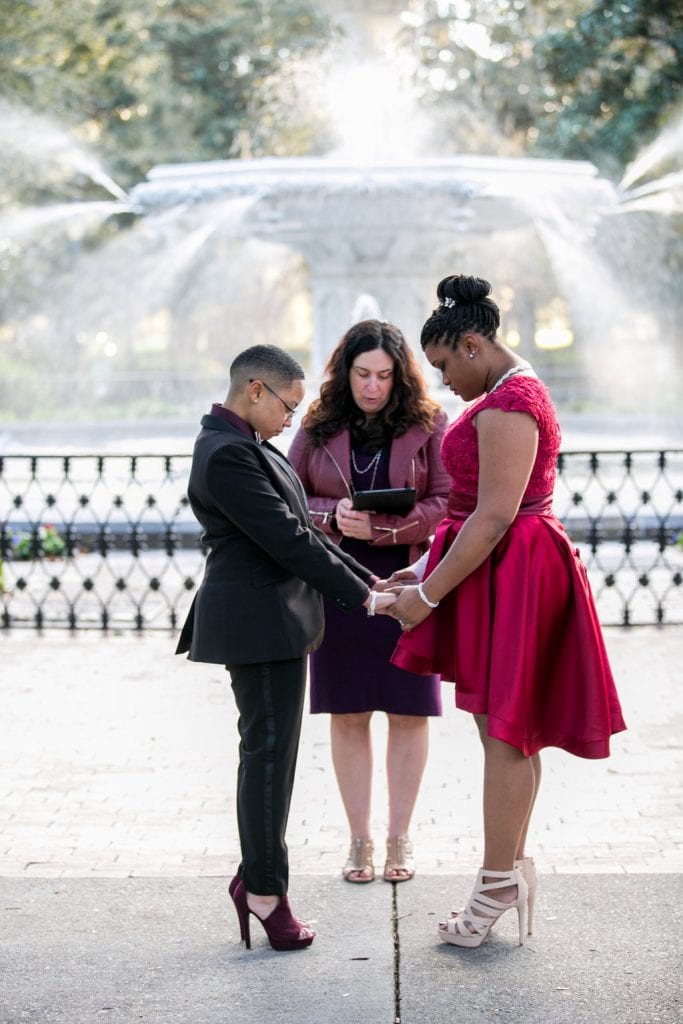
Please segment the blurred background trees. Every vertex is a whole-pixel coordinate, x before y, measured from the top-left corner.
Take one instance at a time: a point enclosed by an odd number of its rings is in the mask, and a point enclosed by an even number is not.
[[[423,101],[433,110],[444,151],[561,157],[591,160],[605,173],[619,177],[624,167],[669,119],[683,99],[683,6],[676,0],[547,0],[541,3],[534,0],[416,0],[405,17],[404,44],[417,54],[416,82]]]
[[[335,32],[333,14],[341,5],[315,0],[0,0],[2,78],[0,95],[12,104],[53,117],[80,141],[92,145],[111,172],[126,187],[155,163],[250,156],[320,154],[331,146],[326,113],[307,70],[324,61]],[[683,100],[683,8],[678,0],[401,0],[383,5],[396,11],[403,53],[411,55],[419,100],[434,118],[431,154],[462,152],[592,159],[604,173],[617,177],[638,150],[654,136]]]
[[[244,343],[245,323],[253,340],[284,342],[306,356],[312,344],[315,309],[307,260],[299,249],[243,234],[241,196],[202,205],[189,177],[169,209],[140,211],[133,189],[154,165],[237,158],[324,155],[358,164],[458,154],[579,158],[595,162],[602,175],[619,182],[620,217],[604,218],[590,254],[605,260],[639,305],[644,334],[674,339],[681,317],[679,301],[683,230],[683,8],[677,0],[135,0],[0,0],[0,421],[32,415],[90,415],[93,401],[100,411],[159,414],[194,405],[200,382],[221,378],[234,347]],[[559,323],[565,338],[571,316],[543,252],[525,238],[523,248],[538,285],[524,297],[518,285],[508,329],[531,354],[537,333]],[[574,267],[590,240],[574,237],[572,211],[561,203],[543,223],[555,252],[568,253]],[[503,264],[518,265],[519,238],[498,237],[485,262],[497,279],[513,287]],[[540,363],[573,372],[574,354],[568,342],[566,349],[547,347]],[[555,261],[574,282],[595,277],[595,265],[580,273],[556,254]],[[601,303],[625,317],[617,287]],[[622,348],[636,345],[632,321],[627,318]],[[639,271],[643,261],[657,270],[656,281]],[[454,258],[463,239],[453,221]],[[301,222],[306,225],[311,207],[302,207]]]
[[[125,185],[138,180],[153,163],[318,151],[321,126],[308,97],[298,90],[297,71],[302,61],[325,46],[330,36],[329,21],[321,9],[307,0],[279,0],[275,3],[241,0],[0,0],[2,77],[0,96],[35,113],[48,114],[80,140],[93,146],[115,177]]]

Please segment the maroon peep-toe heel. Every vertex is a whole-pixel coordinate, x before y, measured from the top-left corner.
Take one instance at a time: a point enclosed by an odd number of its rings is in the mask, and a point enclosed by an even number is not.
[[[316,933],[293,916],[287,895],[281,898],[280,902],[267,918],[263,919],[248,907],[246,890],[242,881],[238,879],[230,894],[234,903],[239,922],[241,938],[245,942],[247,950],[251,948],[250,927],[249,915],[252,914],[261,924],[272,948],[277,951],[288,951],[305,948],[312,943]]]

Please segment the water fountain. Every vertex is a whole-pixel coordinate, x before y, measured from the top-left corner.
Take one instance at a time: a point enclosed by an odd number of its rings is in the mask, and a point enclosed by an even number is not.
[[[591,164],[566,161],[427,156],[408,99],[386,84],[393,65],[367,60],[378,39],[351,33],[361,43],[353,68],[342,61],[345,145],[323,158],[242,160],[155,167],[127,196],[60,131],[23,113],[15,132],[27,153],[18,174],[33,187],[0,222],[0,453],[49,452],[37,460],[25,456],[5,458],[0,517],[17,527],[56,521],[69,542],[90,549],[67,561],[62,580],[41,560],[32,560],[33,586],[24,588],[22,565],[11,563],[22,617],[122,621],[134,607],[135,622],[163,623],[189,598],[192,575],[199,572],[191,515],[182,504],[191,445],[199,414],[224,393],[229,360],[245,344],[268,341],[288,347],[306,363],[313,394],[327,354],[350,322],[370,315],[395,320],[415,346],[419,326],[433,304],[435,282],[457,269],[490,277],[501,306],[503,337],[539,368],[560,406],[566,449],[615,449],[618,454],[593,458],[566,453],[558,492],[559,510],[590,545],[608,621],[653,621],[652,614],[678,619],[679,554],[670,550],[671,530],[679,524],[680,455],[634,455],[622,467],[624,447],[680,447],[682,356],[678,339],[681,319],[681,135],[673,133],[632,167],[620,188],[602,179]],[[354,32],[368,11],[380,10],[379,37],[390,28],[390,0],[359,0],[348,25]],[[0,141],[13,120],[0,114]],[[615,540],[628,514],[622,549]],[[437,392],[452,415],[456,402]],[[0,185],[7,165],[0,153]],[[406,115],[415,131],[406,138]],[[638,414],[652,410],[652,424]]]
[[[113,418],[177,414],[194,421],[197,409],[221,395],[231,355],[247,343],[262,341],[286,345],[307,364],[314,389],[328,353],[359,310],[369,308],[400,325],[413,344],[434,299],[434,285],[443,274],[460,269],[490,277],[502,307],[504,338],[537,366],[563,408],[667,411],[680,414],[683,359],[671,341],[683,311],[673,284],[680,261],[681,172],[670,170],[674,144],[668,144],[666,174],[654,185],[655,155],[633,170],[621,191],[584,162],[464,156],[450,158],[419,156],[420,132],[405,136],[406,98],[387,82],[394,65],[365,57],[387,40],[392,4],[377,1],[374,21],[359,10],[347,17],[356,68],[343,67],[346,143],[328,157],[243,160],[157,166],[125,197],[93,166],[86,171],[92,184],[85,198],[21,210],[1,220],[7,285],[0,296],[5,312],[0,332],[4,352],[13,355],[12,372],[0,370],[0,402],[7,420],[38,404],[54,419],[66,405],[71,417],[104,409]],[[643,392],[642,353],[647,352],[647,390]]]
[[[368,292],[375,297],[384,317],[401,325],[408,337],[415,339],[433,298],[434,284],[448,268],[465,264],[472,240],[524,232],[532,223],[533,211],[528,206],[555,208],[560,202],[568,203],[581,223],[594,215],[597,208],[613,203],[613,192],[591,165],[571,162],[462,157],[358,165],[350,161],[313,158],[239,161],[154,167],[147,180],[132,191],[131,200],[146,216],[192,204],[198,221],[212,217],[212,206],[218,201],[243,203],[239,229],[245,236],[284,246],[303,256],[309,271],[308,285],[313,308],[312,371],[318,376],[329,352],[348,325],[357,296]],[[490,262],[482,258],[476,262],[483,267]]]

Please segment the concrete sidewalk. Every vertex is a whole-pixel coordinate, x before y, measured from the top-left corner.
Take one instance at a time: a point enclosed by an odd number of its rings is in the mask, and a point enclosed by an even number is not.
[[[15,633],[0,635],[2,710],[0,735],[0,1024],[83,1022],[182,1024],[393,1021],[400,1010],[402,1024],[482,1021],[652,1024],[677,1020],[683,844],[681,761],[683,628],[606,629],[606,638],[630,731],[613,739],[613,757],[589,763],[552,750],[544,753],[544,779],[531,846],[542,874],[536,933],[524,949],[514,946],[514,913],[508,914],[481,950],[458,950],[438,943],[434,923],[467,897],[480,858],[480,749],[469,717],[453,709],[451,687],[444,685],[445,717],[432,722],[430,759],[412,827],[419,872],[411,884],[352,887],[338,878],[349,840],[330,761],[327,716],[306,716],[289,832],[293,905],[302,916],[314,919],[320,935],[309,951],[286,955],[272,953],[260,928],[251,953],[239,945],[237,923],[225,890],[237,859],[234,795],[236,719],[226,674],[219,667],[194,665],[172,656],[173,638]],[[382,716],[376,719],[375,836],[380,864],[385,821],[382,762],[385,726]]]
[[[0,879],[2,910],[0,1018],[4,1024],[135,1024],[394,1024],[466,1024],[505,1021],[509,1024],[674,1024],[679,1017],[680,950],[683,886],[669,875],[608,875],[552,876],[545,879],[535,936],[523,948],[515,945],[516,919],[508,912],[479,950],[462,950],[438,942],[435,911],[468,894],[472,877],[429,875],[396,887],[398,943],[394,944],[392,886],[384,883],[355,888],[335,879],[297,875],[292,888],[293,905],[308,909],[319,935],[308,950],[287,954],[271,952],[262,931],[252,927],[252,951],[239,945],[236,919],[229,905],[226,879]]]

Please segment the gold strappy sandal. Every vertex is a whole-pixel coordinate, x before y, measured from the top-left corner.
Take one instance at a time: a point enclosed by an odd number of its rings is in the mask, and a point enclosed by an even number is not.
[[[386,881],[395,882],[402,882],[412,879],[416,872],[412,843],[409,837],[405,835],[387,839],[387,854],[383,876]]]
[[[345,880],[352,883],[363,884],[373,881],[375,877],[375,871],[373,861],[374,845],[371,839],[362,837],[353,837],[351,843],[348,860],[342,869],[342,875]]]

